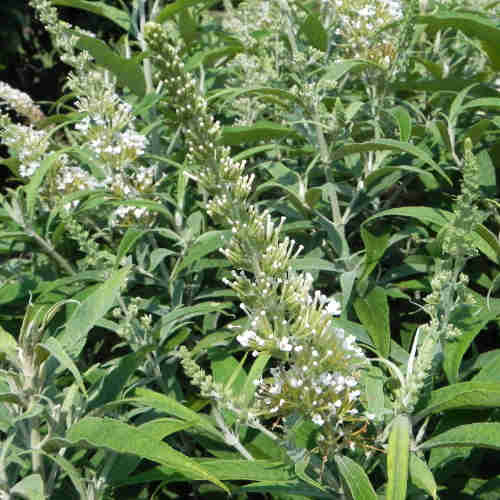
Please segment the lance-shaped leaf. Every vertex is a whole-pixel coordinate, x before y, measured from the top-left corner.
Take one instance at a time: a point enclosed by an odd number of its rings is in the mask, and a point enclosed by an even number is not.
[[[476,423],[466,425],[458,426],[434,437],[421,444],[418,449],[429,449],[437,447],[481,447],[500,450],[500,423]]]
[[[64,350],[74,359],[80,354],[84,346],[89,332],[92,328],[106,313],[113,305],[120,291],[120,288],[125,284],[127,276],[129,272],[129,267],[114,272],[111,277],[81,303],[76,308],[58,339]]]
[[[87,417],[72,426],[68,431],[66,438],[76,445],[85,445],[100,448],[106,448],[119,453],[125,453],[139,456],[173,468],[182,474],[189,476],[194,473],[198,476],[215,484],[229,493],[228,488],[216,477],[188,457],[172,448],[163,441],[152,439],[150,433],[140,428],[132,426],[117,420]]]
[[[341,475],[345,482],[353,500],[377,500],[377,496],[372,486],[368,477],[361,466],[348,457],[339,455],[334,458]]]
[[[405,415],[399,415],[394,419],[389,439],[387,458],[387,469],[388,477],[386,493],[386,500],[405,500],[406,498],[408,476],[409,448],[411,428],[409,418]]]

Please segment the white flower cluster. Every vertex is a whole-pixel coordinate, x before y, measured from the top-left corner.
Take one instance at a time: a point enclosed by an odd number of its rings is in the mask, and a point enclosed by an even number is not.
[[[131,111],[131,106],[121,100],[112,87],[108,86],[101,87],[102,92],[98,92],[98,83],[94,81],[92,85],[96,89],[92,96],[86,95],[79,98],[76,104],[77,109],[86,115],[75,127],[88,141],[89,147],[107,170],[108,175],[121,171],[127,166],[143,155],[148,143],[147,137],[137,132],[134,125],[134,117]],[[98,79],[98,74],[92,75],[92,80]]]
[[[370,4],[363,0],[353,0],[348,2],[344,0],[333,0],[329,6],[337,13],[338,26],[335,33],[344,39],[343,44],[345,55],[372,60],[388,65],[394,55],[394,40],[384,31],[379,31],[385,25],[402,19],[403,15],[402,4],[400,0],[383,0]],[[375,37],[374,33],[379,33]]]
[[[176,49],[172,47],[162,27],[151,23],[146,26],[146,38],[153,54],[153,62],[165,76],[163,83],[168,96],[168,103],[183,121],[189,151],[186,158],[192,167],[191,177],[197,180],[206,190],[209,196],[207,211],[211,216],[217,217],[231,228],[231,238],[223,252],[234,268],[231,280],[223,280],[241,297],[241,307],[248,317],[248,326],[236,337],[242,346],[253,351],[254,357],[263,352],[271,354],[280,364],[272,370],[272,381],[259,381],[258,414],[265,416],[299,414],[319,423],[326,444],[337,449],[358,441],[359,427],[364,425],[368,417],[361,413],[359,401],[362,392],[357,387],[361,367],[367,362],[354,337],[335,327],[333,316],[341,313],[340,303],[312,289],[313,279],[312,274],[292,272],[291,263],[303,249],[292,238],[281,236],[284,218],[275,223],[270,212],[261,210],[249,200],[254,177],[244,173],[245,163],[231,159],[229,148],[219,146],[220,136],[219,126],[207,111],[207,102],[190,75],[184,72]],[[330,439],[331,426],[324,425],[335,417],[338,424],[334,437]]]
[[[0,100],[3,100],[11,108],[19,114],[27,118],[32,123],[34,123],[45,117],[40,108],[35,104],[29,95],[14,88],[4,82],[0,82]]]
[[[17,157],[20,162],[19,171],[19,175],[24,178],[30,178],[40,166],[45,156],[47,150],[50,144],[49,139],[50,137],[47,131],[34,129],[32,125],[26,126],[18,124],[9,123],[1,132],[1,136],[5,145],[9,148],[11,155]]]

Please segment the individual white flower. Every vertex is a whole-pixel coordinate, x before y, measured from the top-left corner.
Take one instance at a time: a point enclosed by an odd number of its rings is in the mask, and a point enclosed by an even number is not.
[[[313,423],[314,423],[319,426],[321,426],[324,424],[324,420],[321,415],[316,413],[317,414],[313,414],[312,419]]]
[[[326,307],[326,311],[330,314],[335,315],[333,316],[338,316],[341,314],[342,310],[340,302],[335,299],[336,298],[331,298],[327,304]]]
[[[279,343],[279,349],[282,351],[286,352],[290,352],[293,348],[292,344],[289,342],[289,338],[285,336],[285,337],[282,338]]]

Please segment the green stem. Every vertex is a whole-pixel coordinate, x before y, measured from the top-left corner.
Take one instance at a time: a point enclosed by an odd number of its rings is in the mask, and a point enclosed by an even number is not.
[[[243,457],[250,461],[256,460],[252,456],[241,443],[236,435],[229,429],[224,420],[222,415],[218,409],[214,408],[214,413],[215,419],[220,429],[222,430],[226,444],[232,446],[238,450]]]
[[[43,250],[43,251],[59,264],[61,268],[71,275],[75,275],[76,273],[71,264],[54,249],[51,244],[44,239],[39,235],[32,229],[28,227],[24,227],[25,231],[28,236],[32,237]]]

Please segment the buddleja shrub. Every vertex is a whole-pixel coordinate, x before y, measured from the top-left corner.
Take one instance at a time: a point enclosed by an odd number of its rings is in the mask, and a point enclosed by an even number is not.
[[[212,2],[134,1],[128,11],[99,2],[55,1],[108,18],[123,30],[123,37],[113,46],[59,19],[57,9],[47,0],[32,0],[31,5],[50,34],[62,61],[70,66],[64,97],[42,110],[29,96],[1,82],[0,137],[9,155],[4,161],[18,187],[3,192],[1,218],[0,365],[0,491],[3,498],[206,498],[229,494],[242,498],[343,498],[364,499],[455,498],[459,493],[480,498],[499,489],[482,468],[486,450],[500,447],[497,351],[485,349],[477,335],[498,317],[497,280],[500,246],[497,240],[495,157],[498,147],[498,60],[495,49],[500,40],[492,6],[405,3],[248,1],[211,11]]]

